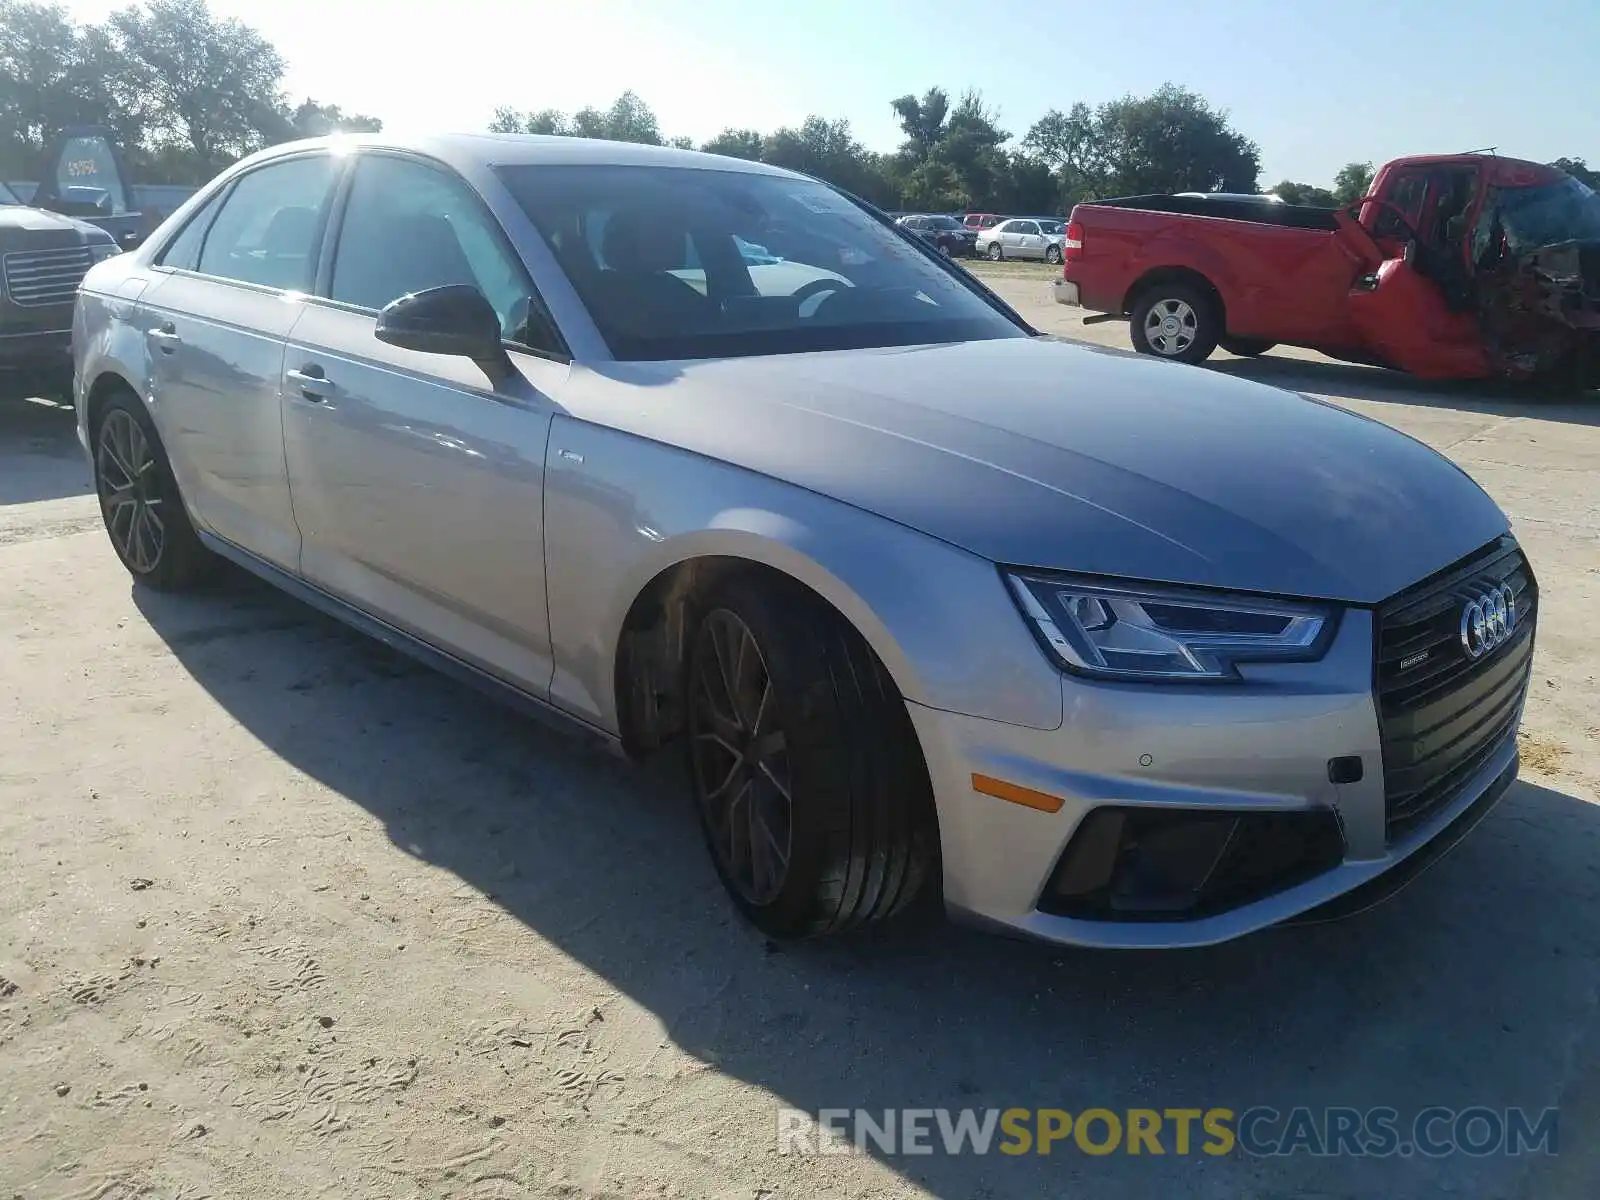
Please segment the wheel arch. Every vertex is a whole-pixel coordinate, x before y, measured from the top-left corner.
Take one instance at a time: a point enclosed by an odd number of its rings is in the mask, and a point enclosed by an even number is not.
[[[746,530],[719,529],[712,535],[681,538],[664,560],[652,563],[615,626],[612,674],[618,732],[629,755],[641,755],[671,740],[682,727],[677,678],[697,614],[697,603],[719,581],[735,573],[761,576],[804,590],[841,618],[864,642],[884,668],[903,699],[926,695],[926,685],[906,649],[865,598],[824,564],[786,540]]]
[[[85,431],[92,442],[106,404],[114,394],[131,394],[143,404],[144,398],[135,384],[120,368],[107,366],[102,368],[92,381],[85,393]]]
[[[1221,289],[1207,274],[1195,268],[1186,266],[1163,266],[1150,269],[1136,279],[1127,290],[1122,302],[1122,312],[1130,315],[1143,294],[1152,288],[1167,284],[1180,283],[1195,287],[1207,294],[1215,305],[1223,329],[1227,328],[1227,304]]]

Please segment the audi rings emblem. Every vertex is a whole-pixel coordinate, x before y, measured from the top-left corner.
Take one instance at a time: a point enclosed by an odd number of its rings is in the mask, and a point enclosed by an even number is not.
[[[1469,600],[1462,609],[1460,628],[1460,641],[1469,659],[1476,660],[1506,642],[1516,627],[1517,614],[1515,590],[1508,584],[1504,584]]]

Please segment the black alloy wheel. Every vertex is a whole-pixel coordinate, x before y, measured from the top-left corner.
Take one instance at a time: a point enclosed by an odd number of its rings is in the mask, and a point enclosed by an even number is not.
[[[773,700],[773,684],[764,659],[748,626],[735,612],[720,608],[704,616],[692,654],[690,728],[695,783],[707,834],[725,880],[747,904],[758,907],[772,904],[786,880],[791,852],[793,797],[786,736]]]

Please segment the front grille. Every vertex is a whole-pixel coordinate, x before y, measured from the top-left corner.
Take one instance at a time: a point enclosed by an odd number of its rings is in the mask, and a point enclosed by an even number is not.
[[[90,251],[85,245],[50,250],[13,252],[4,255],[3,265],[6,294],[13,303],[23,307],[39,307],[72,302],[78,287],[91,265]]]
[[[1538,590],[1529,565],[1511,537],[1505,537],[1461,563],[1397,595],[1378,609],[1375,681],[1385,779],[1387,827],[1391,839],[1405,834],[1450,800],[1512,734],[1531,672]],[[1462,611],[1473,599],[1504,584],[1516,593],[1515,624],[1506,642],[1474,661],[1461,640]]]

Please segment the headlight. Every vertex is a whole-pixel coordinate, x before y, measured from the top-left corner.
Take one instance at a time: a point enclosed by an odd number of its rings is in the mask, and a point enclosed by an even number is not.
[[[1006,577],[1022,610],[1054,658],[1068,670],[1101,678],[1127,680],[1216,680],[1237,678],[1237,663],[1314,661],[1322,656],[1336,624],[1336,612],[1327,606],[1138,584],[1118,584],[1043,573],[1009,572]]]
[[[91,243],[88,248],[90,253],[91,263],[98,263],[122,252],[121,247],[114,241],[109,242],[99,242]]]

